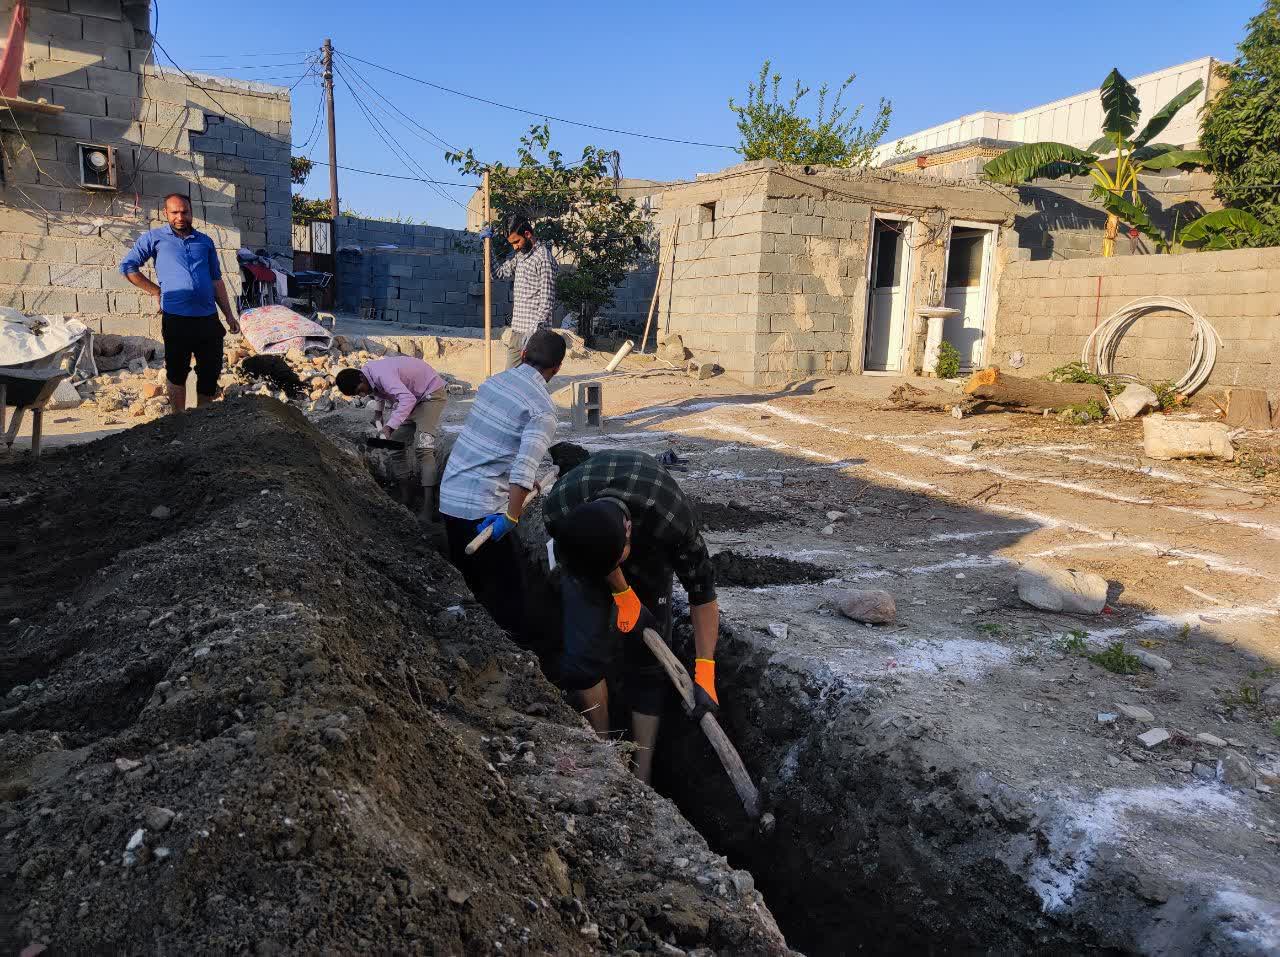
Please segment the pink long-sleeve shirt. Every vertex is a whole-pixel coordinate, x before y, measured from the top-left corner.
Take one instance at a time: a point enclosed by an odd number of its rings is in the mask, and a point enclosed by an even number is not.
[[[362,370],[374,396],[386,403],[393,403],[394,407],[385,420],[386,427],[393,430],[403,424],[412,413],[417,403],[446,385],[442,376],[423,360],[398,354],[375,360],[365,365]]]

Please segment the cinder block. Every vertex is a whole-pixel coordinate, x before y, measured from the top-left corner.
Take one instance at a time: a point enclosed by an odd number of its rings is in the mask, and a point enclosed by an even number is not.
[[[105,94],[98,92],[74,89],[67,87],[59,87],[54,90],[53,102],[57,105],[63,106],[69,112],[92,117],[105,117],[107,111]]]
[[[47,287],[42,289],[25,289],[23,293],[23,307],[25,311],[33,313],[62,314],[73,313],[77,310],[75,293],[67,289],[56,289]]]
[[[84,18],[82,22],[83,39],[115,46],[132,47],[134,43],[134,30],[132,25],[119,19],[118,10],[114,19],[103,19],[103,15],[96,15]],[[130,70],[134,66],[130,60]]]
[[[42,286],[49,284],[49,268],[48,264],[19,260],[2,260],[0,264],[0,283],[20,285],[29,285]]]
[[[28,38],[40,38],[64,40],[78,40],[83,38],[82,22],[79,17],[49,9],[31,8],[28,13],[27,34]]]
[[[102,268],[97,266],[70,264],[53,264],[48,267],[51,285],[87,289],[98,289],[102,287]]]
[[[103,290],[96,292],[76,292],[76,310],[81,313],[104,313],[109,311],[109,294]]]
[[[74,64],[84,67],[92,65],[127,72],[129,68],[129,55],[127,50],[117,45],[109,44],[81,39],[54,39],[49,40],[49,55],[51,60]]]

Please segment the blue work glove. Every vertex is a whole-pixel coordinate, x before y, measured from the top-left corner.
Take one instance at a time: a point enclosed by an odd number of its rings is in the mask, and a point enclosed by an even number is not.
[[[478,534],[489,528],[492,528],[491,541],[498,541],[518,524],[518,519],[513,519],[505,513],[493,513],[481,519],[476,528]]]
[[[492,238],[494,234],[492,228],[488,226],[485,226],[479,231],[478,236],[481,240]]]

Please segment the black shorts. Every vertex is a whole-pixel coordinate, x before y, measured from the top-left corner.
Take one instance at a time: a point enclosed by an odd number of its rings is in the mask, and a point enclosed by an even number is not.
[[[671,680],[638,633],[621,633],[616,626],[616,608],[606,582],[584,582],[561,568],[561,592],[563,601],[564,649],[561,664],[561,681],[566,690],[587,690],[607,677],[619,676],[625,690],[625,697],[631,711],[649,715],[661,715]],[[672,622],[671,597],[674,575],[669,567],[639,569],[624,566],[624,573],[642,603],[657,619],[659,634],[670,645]]]
[[[197,381],[197,392],[203,396],[215,396],[218,390],[218,380],[222,370],[224,329],[216,314],[199,317],[193,317],[164,313],[162,319],[162,336],[165,348],[166,377],[175,386],[185,386],[194,355]]]

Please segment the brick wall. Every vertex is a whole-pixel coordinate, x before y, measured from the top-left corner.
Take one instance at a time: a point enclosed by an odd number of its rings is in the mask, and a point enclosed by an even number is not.
[[[286,89],[215,78],[198,78],[209,94],[190,84],[180,73],[150,66],[149,3],[144,0],[32,0],[24,52],[21,96],[65,107],[57,116],[0,110],[0,146],[5,178],[0,186],[0,304],[33,312],[73,314],[99,331],[158,333],[152,305],[118,274],[117,264],[140,233],[162,222],[161,199],[169,191],[190,194],[197,226],[218,244],[233,292],[239,287],[234,252],[243,243],[288,254],[290,107]],[[110,145],[116,149],[119,191],[88,191],[80,188],[77,143]],[[0,23],[8,25],[14,3],[0,1]]]
[[[1280,248],[1253,250],[1007,263],[1002,273],[991,360],[1008,369],[1011,353],[1020,352],[1026,359],[1021,374],[1038,375],[1079,358],[1085,340],[1096,324],[1139,296],[1164,295],[1185,299],[1216,327],[1223,340],[1210,384],[1280,389]],[[1158,313],[1138,321],[1124,337],[1117,356],[1116,371],[1136,374],[1150,381],[1176,380],[1184,374],[1191,356],[1190,321],[1175,314]]]

